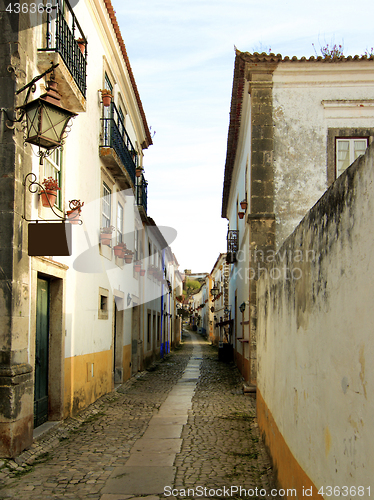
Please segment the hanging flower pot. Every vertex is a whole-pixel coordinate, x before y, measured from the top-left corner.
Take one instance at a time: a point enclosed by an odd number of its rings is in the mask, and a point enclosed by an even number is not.
[[[136,167],[135,173],[136,177],[141,177],[143,170],[142,168],[138,167],[137,169]]]
[[[42,183],[44,187],[44,191],[41,192],[42,205],[45,207],[53,207],[56,201],[57,197],[57,191],[61,189],[58,185],[58,181],[57,180],[52,178],[53,177],[49,177],[44,179]]]
[[[73,224],[79,224],[80,222],[80,216],[81,210],[84,204],[84,202],[81,203],[80,200],[72,200],[70,201],[69,202],[69,206],[70,210],[67,211],[67,215],[68,221],[69,222]]]
[[[139,262],[135,262],[134,268],[135,270],[135,272],[140,272],[141,270],[141,263]]]
[[[238,215],[240,219],[243,219],[245,214],[245,212],[238,212]]]
[[[241,208],[244,210],[246,210],[248,205],[247,201],[245,200],[247,199],[245,199],[241,201],[240,204]]]
[[[126,248],[126,244],[121,242],[122,243],[120,243],[113,247],[114,253],[114,255],[118,257],[123,259],[125,256]]]
[[[132,262],[133,256],[132,254],[126,254],[124,255],[125,263],[130,264]]]
[[[104,106],[105,107],[109,107],[111,103],[113,96],[110,91],[106,89],[101,89],[103,90],[100,90],[102,97],[102,102]]]
[[[79,48],[81,51],[84,56],[85,54],[86,41],[82,38],[80,38],[76,40]]]
[[[80,220],[80,211],[77,209],[73,209],[75,210],[68,210],[67,213],[68,222],[69,222],[72,224],[79,224]]]
[[[112,234],[114,227],[112,226],[110,226],[108,227],[101,228],[100,237],[100,243],[103,245],[111,246]]]
[[[146,271],[145,269],[141,269],[140,272],[140,276],[144,276]]]
[[[47,191],[41,193],[42,205],[44,207],[53,207],[56,201],[57,197],[57,190],[45,190]]]

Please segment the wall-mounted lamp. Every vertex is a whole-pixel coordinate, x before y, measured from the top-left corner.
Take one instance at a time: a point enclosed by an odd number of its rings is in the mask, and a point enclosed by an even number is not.
[[[243,302],[239,307],[240,312],[244,313],[246,306],[245,302]]]

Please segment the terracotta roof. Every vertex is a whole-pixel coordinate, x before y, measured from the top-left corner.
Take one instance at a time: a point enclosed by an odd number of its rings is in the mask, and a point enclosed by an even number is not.
[[[227,218],[227,207],[230,190],[232,174],[235,160],[239,135],[242,104],[243,94],[245,82],[245,61],[237,55],[235,59],[234,74],[232,96],[230,114],[229,128],[227,144],[226,162],[225,166],[222,207],[221,218]]]
[[[314,62],[323,62],[327,63],[336,62],[359,61],[368,60],[374,60],[374,55],[369,56],[365,55],[359,56],[358,55],[352,56],[332,57],[328,57],[318,56],[316,57],[312,56],[308,58],[304,57],[299,58],[296,56],[291,57],[287,56],[284,57],[280,54],[268,53],[254,53],[242,52],[236,49],[236,55],[246,62]]]
[[[134,77],[125,46],[120,30],[116,16],[112,5],[111,0],[103,0],[106,7],[121,50],[129,75],[130,80],[132,85],[139,109],[142,119],[146,135],[146,141],[142,144],[142,148],[145,149],[149,146],[153,144],[150,132],[142,104]]]
[[[254,53],[242,52],[236,49],[236,53],[231,104],[225,168],[222,201],[222,205],[221,218],[227,218],[227,209],[233,171],[236,154],[239,135],[243,95],[245,80],[245,63],[253,63],[270,62],[274,63],[293,62],[307,62],[312,63],[317,62],[330,63],[356,61],[374,60],[374,55],[368,56],[362,56],[324,57],[320,56],[316,57],[312,56],[308,59],[304,56],[299,59],[295,56],[291,57],[284,57],[280,54]]]

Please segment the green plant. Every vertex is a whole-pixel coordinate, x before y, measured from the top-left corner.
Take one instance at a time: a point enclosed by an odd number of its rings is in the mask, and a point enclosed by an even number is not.
[[[101,228],[100,232],[104,234],[111,234],[115,228],[111,224],[111,226]]]

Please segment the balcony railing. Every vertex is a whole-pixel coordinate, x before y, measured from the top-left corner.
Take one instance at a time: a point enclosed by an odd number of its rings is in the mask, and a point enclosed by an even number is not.
[[[113,148],[117,154],[128,173],[134,186],[135,184],[135,171],[138,164],[138,155],[126,131],[124,123],[114,103],[112,102],[109,108],[104,108],[107,115],[102,118],[103,124],[103,144],[100,146]]]
[[[228,230],[227,237],[227,255],[226,260],[228,263],[232,263],[236,262],[236,256],[238,249],[238,243],[239,231],[237,230]]]
[[[145,212],[146,215],[147,211],[147,190],[148,184],[143,175],[140,176],[142,177],[138,177],[138,183],[136,188],[137,206],[142,208]]]
[[[86,98],[86,71],[87,49],[87,41],[75,15],[68,1],[64,0],[64,11],[59,0],[53,0],[52,12],[47,12],[46,45],[38,51],[53,51],[59,53],[82,94]],[[80,50],[77,39],[83,39],[84,45],[84,53]]]

